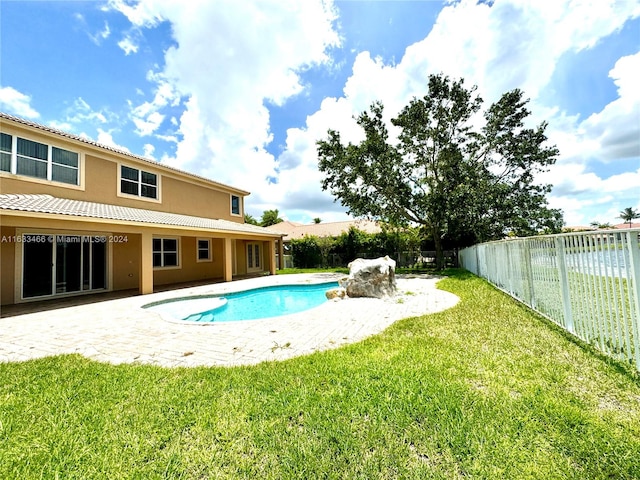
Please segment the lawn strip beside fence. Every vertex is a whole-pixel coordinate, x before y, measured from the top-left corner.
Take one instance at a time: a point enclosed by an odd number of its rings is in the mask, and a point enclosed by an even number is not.
[[[483,278],[560,326],[572,334],[618,360],[630,363],[640,372],[640,229],[594,231],[511,239],[475,245],[459,252],[460,266]]]

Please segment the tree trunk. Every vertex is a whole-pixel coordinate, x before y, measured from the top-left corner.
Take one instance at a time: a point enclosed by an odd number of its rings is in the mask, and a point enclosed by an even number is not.
[[[432,227],[432,231],[433,239],[435,247],[435,264],[436,270],[440,271],[440,270],[444,269],[444,254],[442,246],[442,241],[440,235],[439,229],[435,227]]]

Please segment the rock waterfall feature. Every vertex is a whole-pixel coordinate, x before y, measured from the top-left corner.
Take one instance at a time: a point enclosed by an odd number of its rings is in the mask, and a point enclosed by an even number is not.
[[[347,296],[354,298],[359,297],[366,297],[381,298],[394,295],[396,291],[395,266],[396,262],[387,256],[374,259],[363,259],[359,258],[353,261],[349,265],[350,272],[349,276],[339,281],[341,287],[345,289]]]

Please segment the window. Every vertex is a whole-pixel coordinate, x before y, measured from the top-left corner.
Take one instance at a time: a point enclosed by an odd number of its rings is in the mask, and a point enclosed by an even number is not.
[[[17,166],[16,173],[33,177],[47,179],[48,161],[48,149],[47,145],[29,140],[17,138]]]
[[[209,239],[197,239],[197,262],[211,261],[211,244]]]
[[[79,154],[53,146],[17,137],[15,144],[11,135],[2,133],[0,145],[0,170],[16,174],[52,181],[65,183],[78,186],[79,174]]]
[[[10,135],[2,133],[0,141],[0,170],[2,171],[11,172],[11,161],[12,151],[13,137]]]
[[[121,165],[121,176],[120,189],[121,193],[154,199],[158,199],[157,190],[157,175],[155,174]]]
[[[235,195],[231,195],[231,213],[235,215],[241,215],[240,201],[240,197]]]
[[[78,164],[78,154],[73,152],[67,151],[56,147],[52,147],[52,159],[51,180],[71,184],[77,184]]]
[[[175,267],[179,266],[178,257],[178,239],[174,238],[153,238],[153,267]]]

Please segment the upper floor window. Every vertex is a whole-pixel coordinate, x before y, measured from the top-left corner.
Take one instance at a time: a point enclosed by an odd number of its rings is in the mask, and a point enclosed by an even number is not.
[[[240,197],[235,195],[231,195],[231,213],[235,215],[241,215],[240,198]]]
[[[122,193],[153,199],[158,199],[158,182],[157,175],[155,174],[121,165],[121,183],[120,188]]]
[[[2,171],[11,172],[11,164],[13,137],[10,135],[3,133],[0,136],[0,170]]]
[[[70,151],[53,146],[18,137],[14,137],[8,134],[2,133],[0,144],[0,170],[21,175],[74,185],[78,185],[79,173],[79,153]]]

